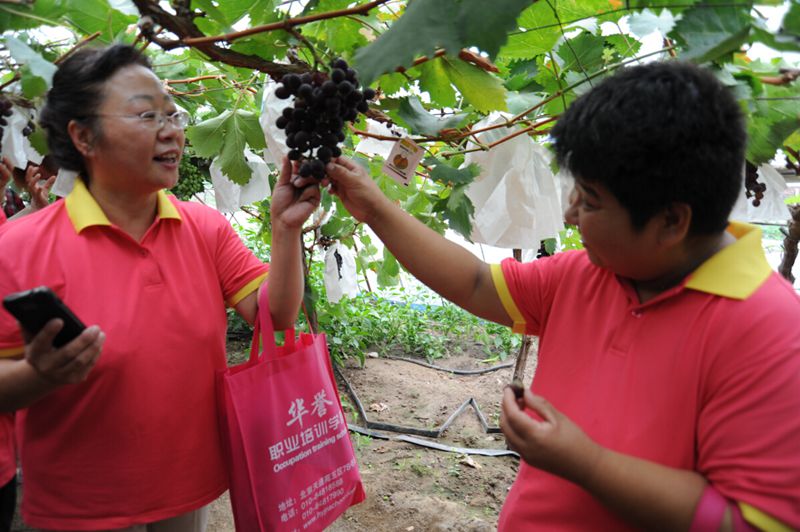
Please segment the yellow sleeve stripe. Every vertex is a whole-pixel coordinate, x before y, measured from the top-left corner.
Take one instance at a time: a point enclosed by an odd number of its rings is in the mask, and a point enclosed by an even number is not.
[[[521,334],[525,334],[526,326],[525,319],[513,300],[505,280],[500,263],[490,265],[493,282],[499,297],[506,311],[513,321],[512,331]]]
[[[231,297],[228,302],[229,307],[233,307],[239,303],[243,299],[251,293],[258,289],[262,283],[268,276],[268,272],[265,272],[248,283]]]
[[[0,349],[0,358],[8,358],[20,356],[24,353],[24,346],[17,346],[15,347]]]
[[[739,505],[743,518],[750,524],[760,530],[767,532],[792,532],[792,528],[785,525],[771,516],[752,506],[745,503],[740,502]]]

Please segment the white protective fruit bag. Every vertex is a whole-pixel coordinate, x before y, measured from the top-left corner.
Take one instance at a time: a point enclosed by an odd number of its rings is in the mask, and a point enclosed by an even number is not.
[[[555,176],[550,168],[551,154],[527,135],[520,135],[500,144],[491,150],[469,153],[465,158],[465,165],[476,162],[481,168],[481,173],[465,192],[475,206],[473,230],[471,237],[474,242],[505,248],[538,249],[542,240],[556,237],[563,228],[563,196],[568,193],[571,183],[566,181],[562,175]],[[516,131],[510,128],[498,128],[475,135],[481,143],[489,144]],[[486,118],[475,125],[475,130],[506,122],[506,115],[494,111]]]
[[[787,185],[785,180],[781,174],[769,164],[762,164],[758,169],[758,182],[766,184],[766,189],[758,207],[753,205],[753,198],[746,198],[746,189],[743,185],[739,196],[730,216],[732,220],[752,222],[771,222],[784,223],[791,217],[788,207],[784,202]]]
[[[213,159],[209,169],[215,194],[216,206],[219,211],[225,213],[233,213],[238,211],[240,207],[262,200],[271,194],[268,177],[270,172],[264,160],[246,148],[244,152],[246,161],[252,172],[250,181],[244,185],[240,185],[230,180],[222,171],[218,158]]]
[[[324,282],[327,300],[332,303],[336,303],[345,296],[349,297],[353,297],[357,295],[359,291],[357,280],[357,276],[355,258],[353,251],[338,241],[326,249],[325,259]]]

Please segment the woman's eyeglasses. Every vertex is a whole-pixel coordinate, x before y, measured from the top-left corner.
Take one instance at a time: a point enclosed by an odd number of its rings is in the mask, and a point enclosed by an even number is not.
[[[163,113],[159,111],[147,111],[137,114],[127,115],[105,114],[96,114],[92,116],[111,117],[116,117],[137,119],[140,124],[145,127],[152,130],[161,130],[168,121],[173,126],[183,130],[190,123],[190,116],[188,112],[182,110],[178,110],[170,113]]]

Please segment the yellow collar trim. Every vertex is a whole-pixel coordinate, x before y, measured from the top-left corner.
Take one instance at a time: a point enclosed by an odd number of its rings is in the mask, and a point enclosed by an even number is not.
[[[713,255],[688,277],[685,287],[691,289],[734,299],[744,300],[759,288],[773,271],[766,260],[761,243],[762,231],[753,225],[732,221],[726,230],[738,240]]]
[[[77,233],[91,226],[101,225],[110,226],[111,223],[97,202],[87,188],[82,179],[78,178],[72,190],[65,199],[65,206],[69,217]],[[175,206],[169,199],[163,190],[159,190],[157,197],[158,218],[167,218],[181,220],[180,214]]]

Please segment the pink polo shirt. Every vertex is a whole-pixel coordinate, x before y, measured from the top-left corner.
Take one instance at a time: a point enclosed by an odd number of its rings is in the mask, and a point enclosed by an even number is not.
[[[0,413],[0,488],[8,483],[16,474],[16,458],[14,440],[14,419],[13,414],[7,413]],[[3,225],[7,220],[4,212],[0,208],[0,225]]]
[[[22,512],[27,523],[35,528],[81,530],[114,529],[163,519],[199,508],[217,498],[228,486],[220,448],[214,392],[215,372],[225,368],[226,304],[233,306],[258,287],[269,269],[246,248],[223,216],[202,204],[182,202],[159,192],[157,218],[139,243],[110,223],[80,179],[68,198],[8,225],[0,237],[0,246],[17,250],[12,254],[0,254],[0,295],[41,285],[50,286],[87,325],[98,324],[108,336],[98,363],[84,383],[64,386],[29,406],[21,438],[25,489]],[[0,355],[20,354],[23,344],[17,324],[4,310],[0,314]]]
[[[800,301],[789,284],[769,268],[760,245],[761,231],[752,226],[732,224],[729,230],[738,240],[706,261],[680,285],[641,305],[632,286],[589,261],[585,252],[568,252],[525,264],[510,259],[492,267],[495,284],[516,331],[540,336],[538,365],[531,390],[549,400],[599,444],[616,451],[669,466],[701,473],[722,495],[740,504],[745,519],[759,526],[780,525],[800,529]],[[499,530],[626,530],[627,526],[579,486],[522,463],[499,518]]]

